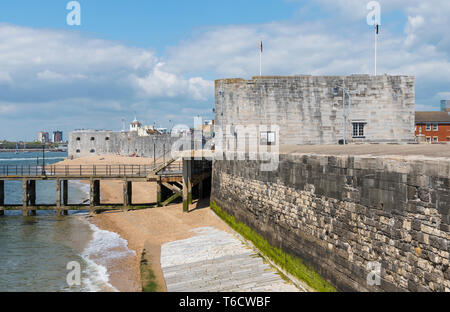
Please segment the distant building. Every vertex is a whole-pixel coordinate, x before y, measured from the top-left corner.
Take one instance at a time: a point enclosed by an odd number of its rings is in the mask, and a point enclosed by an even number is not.
[[[137,131],[122,132],[89,130],[70,131],[68,138],[68,151],[69,157],[76,158],[94,155],[121,155],[128,156],[135,155],[145,157],[160,157],[171,152],[170,146],[180,138],[169,135],[158,134],[145,136],[139,136]]]
[[[54,131],[53,134],[53,142],[55,143],[59,143],[63,142],[63,132],[61,131]]]
[[[141,129],[142,124],[135,118],[133,122],[130,123],[130,131],[138,131],[140,127]]]
[[[438,111],[434,112],[415,112],[415,123],[416,127],[415,132],[416,140],[420,143],[443,143],[445,142],[450,143],[450,112],[443,111],[439,112]]]
[[[135,117],[134,121],[130,123],[130,132],[137,132],[137,133],[139,137],[143,137],[160,134],[166,134],[166,132],[159,131],[162,129],[157,129],[153,126],[143,126]]]
[[[147,136],[161,134],[158,130],[153,127],[155,126],[143,126],[138,129],[138,136],[142,137]]]
[[[38,135],[38,142],[43,143],[49,143],[50,141],[50,137],[48,132],[39,132]]]
[[[450,112],[450,100],[442,100],[441,103],[441,111],[444,112]]]
[[[214,120],[205,120],[202,126],[202,131],[205,133],[213,133],[214,129]]]
[[[214,120],[206,120],[202,123],[198,125],[196,125],[195,130],[196,131],[201,131],[204,138],[209,139],[210,139],[213,137],[214,129]]]
[[[169,132],[167,128],[158,128],[156,129],[159,133],[164,134],[168,134]]]

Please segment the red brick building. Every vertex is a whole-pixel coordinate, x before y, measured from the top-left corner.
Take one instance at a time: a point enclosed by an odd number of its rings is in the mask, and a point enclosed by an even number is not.
[[[415,123],[416,127],[415,132],[415,136],[418,142],[435,143],[450,143],[450,112],[441,112],[438,111],[434,112],[415,112]]]

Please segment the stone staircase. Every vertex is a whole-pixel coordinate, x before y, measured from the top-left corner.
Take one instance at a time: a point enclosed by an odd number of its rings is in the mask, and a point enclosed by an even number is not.
[[[161,265],[168,292],[290,292],[299,292],[298,288],[282,279],[278,272],[274,269],[252,250],[233,235],[210,227],[192,230],[198,235],[191,238],[164,244],[161,250]]]

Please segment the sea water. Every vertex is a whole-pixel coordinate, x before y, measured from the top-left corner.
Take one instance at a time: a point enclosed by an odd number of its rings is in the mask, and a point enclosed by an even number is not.
[[[0,217],[0,292],[7,291],[24,291],[28,292],[41,291],[45,292],[56,291],[116,291],[117,289],[109,283],[108,264],[111,259],[129,256],[132,252],[127,247],[127,242],[115,233],[104,231],[100,229],[86,220],[87,211],[70,211],[68,216],[58,217],[54,211],[38,211],[35,217],[23,217],[21,211],[5,211],[5,216]],[[34,153],[0,153],[0,165],[19,166],[23,165],[28,166],[42,165],[42,152]],[[54,181],[36,181],[37,204],[56,204],[56,186]],[[5,181],[5,203],[21,205],[22,189],[20,181]],[[76,204],[81,203],[88,198],[89,188],[86,184],[69,182],[69,204]],[[80,285],[69,285],[67,276],[73,271],[73,267],[67,265],[72,262],[79,263],[81,269],[80,274],[81,281]],[[48,152],[44,154],[46,164],[53,164],[63,160],[67,157],[67,153],[58,153]]]

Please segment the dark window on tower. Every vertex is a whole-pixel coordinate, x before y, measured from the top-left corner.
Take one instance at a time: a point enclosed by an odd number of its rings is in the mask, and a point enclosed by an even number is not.
[[[95,153],[95,149],[91,149],[90,152],[91,153]]]
[[[365,138],[364,127],[365,129],[365,123],[359,122],[355,122],[357,123],[353,123],[353,128],[352,137],[355,138]]]
[[[110,139],[111,138],[107,137],[106,136],[105,141],[109,141]]]
[[[78,137],[77,136],[76,141],[81,141],[81,139],[82,138]]]
[[[81,152],[78,148],[76,151],[77,155],[78,154]]]
[[[92,138],[89,140],[94,141],[95,141],[95,138],[94,137],[90,137]]]

